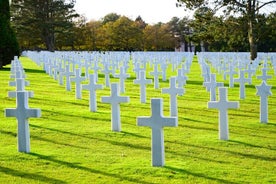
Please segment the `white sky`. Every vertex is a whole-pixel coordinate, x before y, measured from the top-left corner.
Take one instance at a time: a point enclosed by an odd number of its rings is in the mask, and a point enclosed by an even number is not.
[[[182,18],[185,16],[190,16],[188,12],[185,12],[183,8],[177,8],[176,5],[177,0],[76,0],[75,8],[78,13],[85,16],[88,20],[99,20],[109,13],[116,13],[123,16],[124,15],[133,20],[140,15],[145,22],[150,24],[154,24],[160,22],[166,23],[170,21],[172,17],[176,16],[177,17]]]

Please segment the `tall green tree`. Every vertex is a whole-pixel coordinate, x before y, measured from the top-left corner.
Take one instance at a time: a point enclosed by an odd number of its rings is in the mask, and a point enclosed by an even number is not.
[[[55,51],[55,47],[56,37],[58,33],[59,35],[63,34],[67,34],[67,31],[73,28],[73,19],[79,15],[75,13],[74,6],[76,0],[13,0],[12,6],[13,18],[14,26],[19,37],[26,39],[26,33],[31,35],[30,39],[35,39],[36,41],[35,43],[37,47],[40,47],[38,43],[45,46],[47,50],[51,51]]]
[[[12,29],[10,25],[10,11],[9,0],[0,0],[0,69],[4,66],[10,64],[14,56],[19,56],[19,48],[17,40],[13,30]]]
[[[206,0],[177,0],[178,4],[176,5],[180,6],[184,5],[187,8],[192,10],[196,9],[200,7],[208,7],[216,9],[224,8],[224,12],[227,13],[232,13],[230,12],[239,13],[242,15],[246,18],[248,35],[248,39],[250,47],[251,59],[252,60],[254,60],[257,56],[257,40],[258,42],[257,33],[257,16],[262,8],[263,8],[274,3],[276,3],[276,0],[268,0],[264,1],[258,0],[210,0],[212,1]]]

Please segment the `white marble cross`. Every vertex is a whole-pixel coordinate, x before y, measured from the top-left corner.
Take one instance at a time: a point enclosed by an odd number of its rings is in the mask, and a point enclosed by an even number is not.
[[[111,127],[112,131],[116,131],[120,132],[121,130],[120,110],[120,103],[128,103],[129,101],[129,97],[127,97],[119,96],[118,84],[116,83],[112,83],[111,86],[111,96],[104,96],[100,99],[102,99],[102,103],[107,103],[111,104]]]
[[[166,81],[167,80],[166,77],[166,71],[168,67],[167,63],[165,62],[167,61],[165,61],[161,63],[162,77],[162,81]]]
[[[262,75],[261,76],[257,76],[257,79],[261,79],[266,82],[267,82],[267,79],[271,79],[273,77],[269,75],[267,75],[267,71],[268,69],[267,68],[263,68],[262,71]]]
[[[16,79],[22,78],[25,79],[25,78],[22,74],[23,71],[16,71],[15,74],[14,78],[15,80],[13,81],[9,81],[9,86],[15,86],[18,84],[16,84]],[[30,82],[26,80],[24,80],[24,84],[25,86],[29,86],[30,84]]]
[[[184,74],[183,76],[183,72],[182,69],[178,69],[178,73],[176,78],[178,85],[179,88],[184,86],[185,84],[186,86],[186,82],[187,78]]]
[[[125,78],[126,80],[129,76],[130,78],[130,74],[127,74],[125,71],[125,67],[123,66],[120,67],[120,72],[119,74],[115,74],[114,77],[116,77],[120,79],[120,93],[125,93]]]
[[[234,82],[238,82],[240,87],[240,99],[245,99],[245,83],[250,83],[251,79],[247,78],[245,78],[244,73],[244,71],[240,70],[239,74],[239,78],[235,78],[234,81]]]
[[[155,64],[154,67],[154,71],[152,72],[150,72],[150,76],[151,74],[154,78],[154,89],[159,89],[159,75],[163,74],[161,73],[163,72],[159,72],[158,69],[158,64]]]
[[[15,98],[17,94],[18,91],[25,91],[25,83],[26,85],[25,80],[24,78],[17,78],[15,82],[16,82],[16,91],[9,91],[8,93],[8,97],[13,98]],[[34,97],[34,95],[33,91],[28,91],[27,94],[28,92],[28,96],[29,98]]]
[[[85,81],[86,79],[86,78],[81,76],[81,72],[80,68],[76,68],[78,69],[75,69],[75,77],[72,77],[71,80],[73,82],[75,82],[75,95],[76,99],[81,99],[82,97],[82,95],[81,90],[82,92],[81,85],[82,81]]]
[[[161,99],[155,98],[157,99],[151,99],[151,116],[149,117],[137,117],[137,125],[140,126],[147,126],[151,127],[152,131],[151,139],[152,155],[152,166],[163,166],[165,165],[165,161],[164,140],[164,134],[163,127],[167,127],[167,126],[171,127],[175,127],[178,125],[178,121],[177,117],[164,117],[163,114],[163,100]]]
[[[109,67],[109,63],[105,63],[104,66],[104,70],[102,70],[102,72],[105,76],[105,85],[108,89],[110,86],[110,75],[112,72],[111,68],[110,70]]]
[[[230,63],[229,66],[229,71],[225,72],[225,73],[229,75],[229,86],[230,88],[234,87],[234,75],[237,74],[237,73],[234,68],[234,64],[232,63]]]
[[[89,77],[89,84],[86,85],[82,85],[82,89],[87,90],[89,90],[89,108],[91,112],[96,112],[97,110],[96,92],[97,89],[103,89],[103,85],[97,84],[96,83],[95,74],[90,74]]]
[[[210,93],[210,101],[216,101],[216,88],[219,87],[223,87],[224,85],[224,83],[220,82],[216,82],[216,74],[211,74],[210,79],[210,81],[208,82],[204,82],[204,86],[206,87],[207,91],[211,92]]]
[[[135,63],[133,71],[136,73],[136,77],[137,79],[141,77],[140,76],[141,71],[145,71],[145,68],[141,67],[140,68],[140,63],[136,62],[138,63]]]
[[[177,95],[183,95],[184,93],[184,88],[182,87],[178,87],[177,89],[176,84],[176,77],[171,77],[170,80],[170,88],[163,88],[162,91],[163,94],[169,94],[170,96],[170,116],[173,117],[177,117],[178,113],[177,107],[178,109],[177,102]]]
[[[204,79],[204,82],[206,82],[210,81],[210,74],[211,72],[209,71],[211,70],[209,65],[208,67],[208,63],[207,65],[204,61],[202,64],[202,75]]]
[[[229,102],[228,100],[228,96],[227,89],[229,88],[224,87],[220,87],[219,90],[219,101],[214,101],[208,102],[208,108],[210,109],[214,108],[219,110],[219,139],[222,140],[227,140],[229,139],[229,135],[228,118],[228,109],[233,108],[231,109],[235,109],[239,108],[239,102]]]
[[[74,72],[71,72],[70,69],[70,65],[68,65],[70,64],[66,65],[66,67],[65,71],[61,74],[66,77],[66,89],[67,91],[71,91],[71,87],[70,76],[74,75]]]
[[[247,68],[248,67],[246,70],[244,70],[247,74],[248,72],[248,77],[250,80],[249,84],[251,85],[252,83],[252,77],[255,73],[256,71],[257,70],[253,69],[253,65],[252,64],[248,64]]]
[[[63,72],[65,71],[63,67],[62,68],[62,63],[60,63],[62,62],[58,63],[58,70],[59,78],[58,76],[59,81],[58,79],[59,83],[59,85],[63,85],[64,84],[63,77]]]
[[[152,82],[152,80],[150,79],[146,79],[146,76],[145,71],[140,71],[139,77],[141,78],[139,78],[134,80],[134,84],[140,84],[140,99],[141,103],[146,103],[146,86],[147,84],[151,84]]]
[[[260,96],[260,122],[263,123],[268,123],[268,96],[271,96],[272,94],[271,90],[272,86],[267,85],[265,81],[262,81],[262,84],[256,86],[257,92],[256,96],[257,95]]]
[[[98,66],[98,62],[96,59],[93,63],[95,64],[92,66],[92,70],[94,71],[95,82],[98,82],[98,70],[102,69]]]
[[[18,151],[20,152],[24,152],[29,153],[30,151],[30,138],[29,127],[28,118],[33,117],[40,117],[41,115],[41,110],[39,109],[30,109],[28,106],[28,92],[20,91],[18,93],[17,91],[16,102],[16,108],[11,108],[5,109],[5,116],[8,117],[15,117],[17,118],[18,126]]]

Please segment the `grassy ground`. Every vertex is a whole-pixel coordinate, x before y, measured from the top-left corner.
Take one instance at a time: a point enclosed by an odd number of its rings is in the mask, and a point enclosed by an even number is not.
[[[272,89],[273,96],[269,97],[269,124],[259,124],[259,98],[253,85],[246,88],[246,100],[240,100],[240,110],[229,110],[230,141],[224,141],[218,140],[218,111],[206,109],[209,95],[203,87],[199,64],[194,60],[186,87],[186,95],[178,97],[179,122],[178,128],[164,128],[166,166],[160,167],[151,167],[151,130],[147,127],[137,127],[136,122],[137,116],[150,116],[150,97],[164,97],[164,115],[169,116],[169,95],[161,94],[160,90],[154,90],[153,85],[147,85],[147,104],[140,104],[139,95],[139,85],[133,85],[134,73],[126,83],[126,93],[122,96],[130,96],[130,103],[121,105],[122,132],[112,132],[110,128],[110,105],[100,103],[100,97],[110,95],[109,89],[97,90],[98,112],[89,112],[88,103],[88,92],[84,91],[82,100],[75,100],[74,87],[71,92],[67,92],[64,86],[59,86],[58,82],[48,76],[34,63],[27,58],[20,58],[31,85],[25,89],[34,91],[35,98],[29,99],[29,107],[42,109],[42,117],[29,119],[31,136],[31,153],[27,154],[17,152],[17,124],[15,118],[5,118],[2,112],[0,116],[0,183],[140,183],[144,184],[157,183],[276,183],[276,177],[276,76],[267,83],[275,85]],[[7,92],[15,89],[8,86],[9,76],[9,68],[0,71],[0,109],[15,107],[15,99],[7,98]],[[239,101],[239,87],[228,89],[229,101]],[[169,87],[168,82],[160,82],[160,88]],[[254,79],[253,84],[260,84],[259,80]],[[111,78],[111,82],[118,82],[118,79]],[[104,79],[101,75],[99,83],[103,83]],[[174,71],[168,75],[177,75]],[[222,80],[222,76],[217,76],[218,80]]]

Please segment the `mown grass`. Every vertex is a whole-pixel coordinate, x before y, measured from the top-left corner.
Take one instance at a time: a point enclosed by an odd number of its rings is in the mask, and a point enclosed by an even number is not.
[[[88,91],[83,91],[83,100],[75,100],[74,87],[71,92],[67,92],[64,86],[60,86],[57,81],[45,74],[39,66],[27,58],[22,57],[21,60],[31,85],[25,89],[34,91],[35,97],[29,100],[29,107],[42,109],[42,117],[29,119],[31,136],[31,153],[27,154],[17,152],[17,124],[15,118],[5,118],[3,112],[0,116],[0,183],[140,183],[144,184],[157,183],[276,183],[276,138],[276,76],[267,82],[274,86],[272,90],[273,96],[269,97],[269,124],[259,124],[259,98],[253,85],[246,87],[246,100],[240,100],[240,110],[229,110],[230,141],[222,141],[218,139],[218,111],[206,109],[209,96],[202,84],[203,81],[199,65],[195,59],[192,65],[185,91],[185,95],[178,97],[179,122],[176,128],[165,128],[165,151],[166,163],[165,167],[151,167],[151,130],[147,127],[137,127],[136,122],[137,116],[150,116],[150,98],[157,97],[164,97],[164,115],[169,116],[169,95],[161,94],[161,90],[154,90],[153,84],[147,86],[147,104],[141,104],[139,97],[139,85],[133,85],[134,73],[126,82],[126,93],[122,96],[130,96],[130,103],[121,103],[121,110],[122,132],[112,132],[110,126],[110,105],[100,103],[100,96],[107,96],[111,93],[107,88],[97,91],[98,112],[89,112],[88,101]],[[1,109],[15,107],[15,99],[7,98],[7,92],[15,89],[8,86],[9,76],[9,66],[5,69],[0,71],[0,89]],[[239,101],[239,87],[228,89],[229,100]],[[160,81],[160,88],[168,87],[170,83]],[[177,74],[168,69],[168,76]],[[253,79],[253,84],[259,84],[260,80]],[[103,83],[104,79],[101,74],[99,83]],[[111,78],[111,82],[118,82],[118,79]],[[222,81],[222,76],[217,76],[218,80]]]

